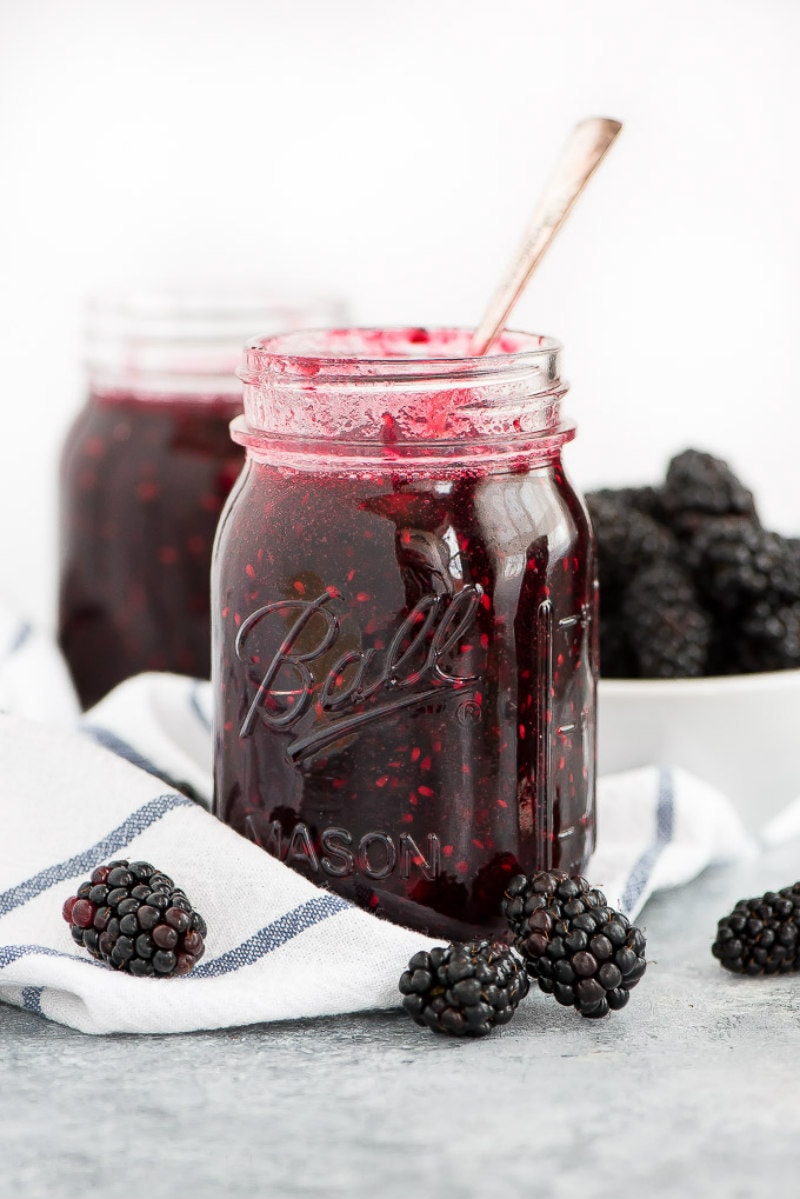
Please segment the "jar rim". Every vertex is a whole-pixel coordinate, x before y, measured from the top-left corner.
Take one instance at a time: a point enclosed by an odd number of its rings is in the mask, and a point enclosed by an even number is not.
[[[224,326],[245,322],[249,332],[243,333],[242,340],[254,334],[253,320],[297,320],[308,314],[319,314],[323,311],[340,317],[345,306],[341,298],[329,294],[275,291],[245,280],[238,282],[202,282],[197,285],[174,283],[111,286],[94,291],[86,297],[84,306],[86,323],[90,331],[98,324],[104,332],[113,322],[128,323],[131,333],[139,333],[139,326],[146,326],[152,336],[171,336],[170,326],[185,326],[184,336],[193,336],[197,325],[205,336],[203,326],[217,323]]]
[[[111,391],[129,391],[151,398],[159,394],[223,394],[238,397],[242,391],[236,372],[243,345],[260,330],[284,331],[317,322],[335,324],[347,318],[347,305],[331,296],[273,293],[251,281],[233,279],[216,283],[135,284],[129,287],[110,287],[95,293],[86,300],[84,360],[93,388]]]
[[[466,355],[474,337],[471,328],[355,328],[300,330],[258,339],[246,348],[240,376],[244,383],[244,417],[232,427],[234,438],[254,453],[274,453],[287,462],[290,456],[319,457],[325,446],[341,464],[340,454],[357,462],[426,456],[450,459],[454,453],[497,457],[529,450],[538,454],[548,439],[564,430],[560,409],[567,385],[559,376],[559,342],[540,334],[505,332],[490,356]]]
[[[557,366],[562,344],[552,336],[505,329],[486,355],[470,353],[473,330],[454,326],[346,326],[330,328],[297,329],[252,340],[244,348],[239,376],[245,384],[257,385],[266,378],[278,377],[288,386],[294,377],[307,385],[313,380],[319,383],[348,382],[355,385],[361,380],[384,383],[396,381],[419,382],[452,374],[463,380],[474,380],[509,372],[530,371],[541,374],[549,386],[557,375]],[[435,352],[425,352],[429,346],[439,347]]]

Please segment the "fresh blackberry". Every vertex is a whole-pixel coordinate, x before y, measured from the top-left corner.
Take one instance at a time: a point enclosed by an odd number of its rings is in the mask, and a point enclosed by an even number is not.
[[[680,567],[667,560],[650,566],[632,577],[622,605],[622,625],[637,666],[636,675],[646,678],[689,678],[703,676],[711,638],[712,620],[700,605],[689,577]]]
[[[592,504],[599,504],[612,503],[616,505],[620,505],[651,517],[658,521],[663,522],[662,502],[660,490],[648,485],[636,487],[625,487],[616,489],[608,488],[598,489],[587,494]]]
[[[736,477],[726,462],[709,454],[692,449],[688,449],[671,460],[668,467],[665,485],[661,493],[661,502],[664,518],[678,534],[690,533],[710,516],[735,515],[757,520],[753,495]]]
[[[717,611],[713,615],[713,621],[705,674],[709,676],[729,676],[744,673],[753,668],[745,666],[743,659],[743,645],[739,615]]]
[[[565,1006],[573,1006],[583,1017],[600,1018],[627,1005],[630,992],[646,970],[644,935],[621,914],[609,907],[602,892],[589,886],[584,878],[571,878],[561,870],[516,876],[510,883],[502,906],[518,950],[525,960],[529,975],[538,980],[539,988]]]
[[[205,921],[193,908],[185,894],[171,879],[148,863],[118,860],[95,869],[89,881],[82,884],[63,906],[63,916],[70,926],[73,941],[87,949],[94,958],[137,976],[167,977],[187,974],[204,954]]]
[[[624,491],[604,490],[588,494],[587,503],[596,539],[601,607],[611,605],[623,590],[632,574],[651,563],[674,556],[677,551],[677,544],[672,534],[652,517],[636,509],[626,500]]]
[[[621,612],[616,610],[608,611],[609,605],[603,603],[601,598],[601,606],[599,626],[600,652],[600,673],[605,678],[634,678],[639,672],[636,659],[630,644],[626,627]]]
[[[732,972],[749,975],[785,973],[800,969],[800,881],[777,892],[768,891],[760,897],[738,901],[731,913],[719,920],[716,938],[712,946],[712,953],[724,968]]]
[[[796,541],[768,531],[753,523],[733,518],[719,518],[700,525],[693,535],[687,551],[689,561],[699,588],[710,603],[721,612],[738,612],[764,597],[786,602],[800,601],[800,550]]]
[[[512,949],[501,943],[480,941],[421,951],[414,955],[399,982],[403,1006],[417,1024],[437,1032],[458,1036],[480,1037],[489,1034],[495,1026],[506,1024],[511,1020],[519,1003],[528,992],[529,984],[524,966]]]
[[[800,668],[800,602],[785,604],[773,598],[758,602],[741,622],[738,641],[738,656],[742,670],[747,672],[770,671]]]

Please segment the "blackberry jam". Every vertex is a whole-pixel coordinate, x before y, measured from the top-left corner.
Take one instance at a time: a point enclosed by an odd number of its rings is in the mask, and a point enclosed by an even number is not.
[[[62,569],[60,599],[60,640],[83,705],[89,707],[125,678],[145,670],[165,670],[207,678],[210,670],[209,571],[214,534],[223,504],[242,466],[241,455],[231,443],[227,425],[240,409],[240,401],[220,394],[192,402],[173,395],[144,399],[131,392],[93,393],[74,427],[62,460]]]
[[[379,915],[442,937],[463,938],[501,931],[500,899],[511,874],[538,869],[582,870],[594,843],[595,581],[587,513],[561,468],[561,447],[574,433],[560,415],[559,346],[549,338],[507,333],[491,356],[469,358],[469,334],[458,330],[340,330],[278,337],[251,344],[244,357],[245,414],[232,423],[233,435],[247,450],[247,464],[219,522],[212,575],[213,676],[215,693],[215,810],[222,819],[295,869]]]
[[[241,407],[241,386],[234,373],[240,349],[252,330],[269,321],[275,329],[293,327],[308,311],[222,292],[213,298],[178,292],[95,301],[89,312],[89,398],[68,436],[61,463],[61,501],[60,642],[84,707],[92,705],[123,679],[145,670],[163,670],[207,678],[210,673],[209,574],[214,533],[224,502],[243,464],[242,450],[231,443],[228,426]]]

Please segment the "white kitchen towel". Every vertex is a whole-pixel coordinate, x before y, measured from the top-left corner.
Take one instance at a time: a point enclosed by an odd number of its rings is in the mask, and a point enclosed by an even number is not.
[[[397,981],[411,953],[432,943],[419,934],[378,919],[319,888],[220,823],[197,803],[158,779],[160,775],[190,786],[201,799],[210,793],[209,685],[173,677],[148,675],[129,681],[84,717],[80,734],[8,716],[0,716],[0,763],[4,777],[0,811],[0,998],[86,1032],[176,1032],[389,1007],[398,1004]],[[612,903],[634,916],[653,889],[680,885],[709,864],[746,854],[752,846],[729,802],[705,785],[682,773],[652,768],[602,780],[597,803],[602,845],[588,872]],[[63,902],[97,865],[120,856],[151,861],[183,887],[208,924],[206,957],[188,977],[168,980],[136,979],[97,963],[75,946],[60,912]]]
[[[80,713],[80,706],[65,662],[53,640],[8,607],[0,606],[0,710],[63,727],[73,727]]]
[[[422,936],[375,918],[315,886],[219,822],[195,803],[86,737],[9,716],[0,716],[0,758],[3,780],[0,808],[0,998],[86,1032],[177,1032],[386,1007],[398,1002],[397,981],[410,955],[429,942]],[[115,858],[150,861],[173,877],[208,923],[206,956],[189,976],[167,980],[137,979],[98,963],[74,944],[60,910],[64,901],[96,866]]]

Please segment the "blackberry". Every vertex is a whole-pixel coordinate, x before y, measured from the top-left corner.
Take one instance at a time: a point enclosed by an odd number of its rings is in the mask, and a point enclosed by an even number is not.
[[[762,897],[739,900],[731,913],[719,920],[716,937],[712,946],[712,954],[719,960],[722,967],[732,972],[747,975],[786,973],[800,969],[800,881],[777,892],[767,891]]]
[[[631,647],[622,614],[618,611],[608,611],[609,605],[604,604],[601,597],[601,607],[599,627],[600,653],[600,671],[603,678],[634,678],[639,672],[635,656]]]
[[[700,605],[689,577],[679,566],[667,561],[655,564],[641,571],[632,578],[622,605],[622,625],[637,666],[637,675],[647,678],[689,678],[703,676],[711,638],[712,620]]]
[[[754,668],[745,666],[743,659],[743,644],[739,618],[737,614],[716,612],[714,616],[706,669],[706,674],[710,676],[727,676],[740,674]]]
[[[691,448],[671,459],[668,467],[665,485],[661,493],[661,503],[665,521],[679,534],[690,533],[710,516],[735,515],[757,520],[753,495],[737,478],[726,462],[709,454]]]
[[[511,1020],[519,1003],[529,991],[529,981],[522,962],[507,945],[487,940],[421,951],[413,956],[399,982],[403,1006],[417,1024],[437,1032],[458,1036],[480,1037],[489,1034],[495,1026],[506,1024]]]
[[[603,504],[607,502],[627,507],[663,523],[663,515],[660,489],[648,485],[636,487],[625,487],[616,489],[608,488],[598,489],[587,494],[592,504]]]
[[[765,530],[759,525],[733,518],[721,518],[705,522],[695,531],[688,549],[688,556],[699,587],[710,603],[722,612],[737,612],[763,598],[791,602],[800,601],[800,550],[796,541]]]
[[[82,884],[63,905],[63,916],[70,926],[73,940],[98,960],[136,976],[168,977],[187,974],[204,954],[205,921],[193,908],[185,894],[171,879],[148,863],[118,860],[95,869],[90,880]]]
[[[673,556],[677,551],[677,543],[671,533],[651,516],[631,506],[624,491],[603,490],[588,494],[587,501],[597,544],[598,572],[602,610],[604,602],[608,605],[623,591],[631,575],[644,566]]]
[[[502,906],[518,950],[525,960],[528,972],[545,994],[552,994],[560,1004],[573,1007],[584,1017],[599,1018],[626,1005],[632,990],[646,970],[644,934],[621,914],[609,907],[602,892],[589,886],[584,878],[570,877],[562,870],[517,876],[510,883]]]
[[[738,652],[741,668],[747,671],[771,671],[795,668],[800,668],[800,602],[785,604],[772,598],[758,602],[741,622]]]

